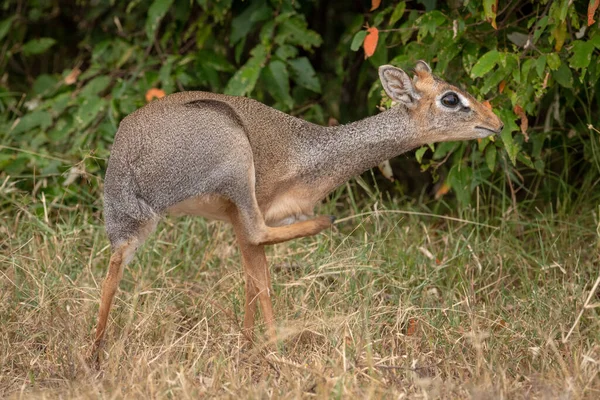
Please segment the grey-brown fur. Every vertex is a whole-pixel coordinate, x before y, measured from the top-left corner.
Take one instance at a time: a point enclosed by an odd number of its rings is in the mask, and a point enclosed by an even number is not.
[[[103,339],[109,313],[124,267],[154,227],[159,217],[168,212],[221,218],[232,223],[243,259],[246,287],[244,330],[252,335],[257,297],[270,335],[275,336],[274,320],[270,297],[270,278],[263,246],[316,234],[331,225],[331,220],[324,216],[312,218],[313,206],[329,192],[354,175],[413,148],[430,142],[479,138],[501,131],[502,123],[492,112],[469,95],[433,76],[427,63],[418,62],[413,80],[401,69],[383,65],[379,71],[384,90],[398,104],[385,112],[348,125],[326,128],[285,114],[251,99],[200,92],[177,93],[146,105],[123,120],[116,135],[105,178],[105,221],[113,252],[103,287],[94,350],[97,355]],[[460,100],[460,106],[448,106],[450,97]]]
[[[124,119],[116,136],[105,179],[105,215],[108,234],[113,246],[136,234],[141,224],[164,213],[167,208],[189,197],[207,194],[218,194],[237,202],[243,202],[248,189],[241,177],[248,173],[248,163],[254,163],[256,182],[256,196],[259,204],[268,203],[278,191],[297,183],[297,179],[317,188],[320,181],[330,180],[331,190],[350,177],[385,160],[417,146],[406,108],[397,107],[375,116],[346,126],[326,128],[287,115],[251,99],[200,92],[185,92],[175,94],[149,104]]]

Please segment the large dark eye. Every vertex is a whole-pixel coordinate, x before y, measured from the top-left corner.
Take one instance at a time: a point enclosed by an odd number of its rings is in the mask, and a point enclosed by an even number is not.
[[[448,93],[442,97],[441,101],[443,105],[449,108],[453,108],[457,107],[460,103],[460,101],[457,95],[458,94],[452,93],[454,92],[450,92]]]

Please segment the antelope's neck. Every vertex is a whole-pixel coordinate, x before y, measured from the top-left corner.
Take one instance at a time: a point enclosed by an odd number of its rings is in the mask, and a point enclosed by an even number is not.
[[[416,127],[410,118],[408,110],[401,107],[396,107],[376,115],[347,125],[325,128],[312,126],[311,134],[304,137],[300,147],[297,151],[300,180],[315,188],[321,198],[352,177],[361,173],[388,159],[392,158],[416,147],[421,144],[418,140]]]

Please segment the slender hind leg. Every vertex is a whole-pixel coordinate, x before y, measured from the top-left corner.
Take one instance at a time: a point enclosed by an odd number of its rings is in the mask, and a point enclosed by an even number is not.
[[[102,285],[100,304],[95,336],[90,355],[90,361],[98,365],[99,361],[99,354],[103,344],[109,313],[117,290],[122,277],[124,268],[131,260],[136,250],[143,242],[156,225],[156,221],[152,221],[142,226],[137,236],[131,238],[121,245],[117,246],[110,258],[109,266],[107,275]]]

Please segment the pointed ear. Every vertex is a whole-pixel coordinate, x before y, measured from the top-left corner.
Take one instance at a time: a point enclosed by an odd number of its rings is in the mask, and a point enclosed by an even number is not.
[[[415,72],[419,73],[423,73],[432,74],[432,71],[430,67],[425,61],[421,60],[418,60],[415,67]]]
[[[411,106],[419,97],[416,93],[410,78],[403,70],[390,65],[384,65],[379,67],[379,76],[384,89],[387,94],[392,100],[403,103],[406,105]]]

